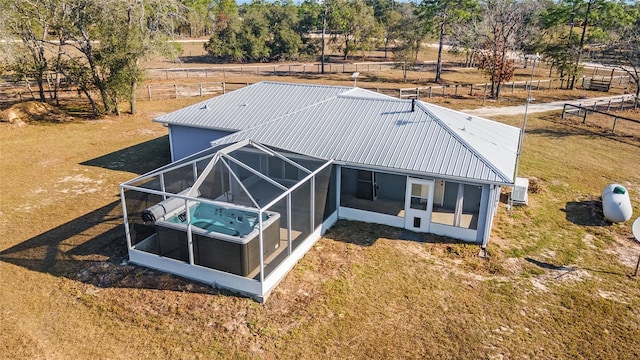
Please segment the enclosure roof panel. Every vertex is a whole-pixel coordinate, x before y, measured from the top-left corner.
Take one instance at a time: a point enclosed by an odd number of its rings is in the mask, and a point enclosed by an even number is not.
[[[286,150],[325,159],[333,159],[340,162],[381,167],[425,174],[472,180],[483,182],[512,184],[520,129],[417,101],[412,112],[412,101],[385,97],[375,98],[343,95],[324,101],[228,136],[213,142],[216,146],[249,139]]]
[[[260,82],[201,102],[158,117],[152,121],[173,125],[180,125],[192,127],[234,131],[244,130],[268,121],[335,97],[352,89],[351,87],[269,82]],[[364,90],[361,94],[370,93],[369,97],[376,93]]]

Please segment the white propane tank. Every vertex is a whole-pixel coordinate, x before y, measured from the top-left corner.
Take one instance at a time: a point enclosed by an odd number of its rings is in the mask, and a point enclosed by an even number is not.
[[[631,218],[633,211],[627,189],[619,184],[609,184],[604,189],[602,193],[602,204],[604,217],[608,220],[615,223],[624,222]]]

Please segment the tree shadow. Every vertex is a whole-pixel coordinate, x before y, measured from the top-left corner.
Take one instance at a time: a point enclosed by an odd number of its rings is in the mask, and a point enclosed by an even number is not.
[[[141,288],[219,294],[232,294],[225,290],[216,289],[169,274],[133,265],[127,263],[128,255],[121,203],[119,198],[106,205],[0,252],[0,260],[31,270],[66,278],[104,288]],[[164,136],[86,161],[82,165],[94,166],[112,170],[125,171],[142,174],[166,164],[170,162],[168,136]]]
[[[167,135],[141,143],[80,163],[82,165],[98,167],[111,170],[125,171],[137,174],[143,174],[167,164],[171,161],[169,141],[168,135]]]
[[[0,260],[35,271],[62,277],[103,288],[133,288],[156,289],[205,293],[225,293],[205,285],[194,283],[176,276],[145,268],[127,264],[127,248],[122,217],[122,209],[120,201],[116,200],[102,207],[0,252]]]
[[[528,257],[523,258],[528,262],[538,267],[548,270],[559,271],[564,272],[554,278],[557,279],[569,273],[580,269],[592,272],[595,272],[604,274],[621,275],[626,275],[622,273],[610,271],[597,269],[577,267],[578,266],[572,266],[556,265],[549,262],[545,262]]]
[[[566,129],[560,130],[562,129],[540,128],[537,128],[526,131],[528,135],[539,135],[548,137],[553,138],[562,138],[570,136],[591,136],[595,133],[586,130],[577,128]]]
[[[577,225],[586,226],[606,226],[610,224],[604,217],[602,207],[602,202],[599,200],[589,199],[591,200],[579,201],[573,201],[567,202],[565,208],[559,210],[565,212],[567,220]]]
[[[541,120],[564,126],[568,130],[540,129],[527,130],[527,134],[537,134],[546,135],[552,137],[560,137],[577,135],[588,136],[597,136],[602,137],[628,145],[640,147],[640,136],[636,134],[629,134],[613,133],[607,128],[603,128],[595,125],[587,124],[569,119],[562,119],[557,115],[550,115],[541,117]]]

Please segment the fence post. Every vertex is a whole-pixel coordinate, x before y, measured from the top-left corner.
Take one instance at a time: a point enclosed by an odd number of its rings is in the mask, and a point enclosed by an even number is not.
[[[240,69],[240,74],[242,77],[243,73],[243,66],[241,66]]]
[[[345,70],[345,65],[343,62],[342,67],[342,71],[344,74]]]
[[[455,84],[455,88],[454,95],[455,96],[457,97],[458,89],[458,84]]]
[[[223,69],[223,78],[227,77],[226,76],[226,70],[223,66],[222,71]]]
[[[621,98],[620,106],[620,110],[623,110],[624,106],[624,97]]]
[[[189,69],[185,69],[186,77],[187,78],[189,78]]]
[[[432,88],[430,85],[429,90],[429,96],[427,97],[431,98],[432,96]]]
[[[203,87],[201,82],[199,85],[199,94],[201,98],[203,95]]]
[[[611,102],[611,98],[608,103],[607,110],[608,112],[610,110]]]
[[[565,103],[563,106],[563,108],[561,118],[562,119],[564,120],[565,118],[565,116],[567,104]]]
[[[256,66],[256,76],[259,76],[259,66]]]
[[[168,70],[165,70],[165,79],[168,80]]]
[[[547,89],[551,90],[552,86],[553,79],[549,79],[549,88]]]
[[[204,71],[205,71],[205,78],[208,78],[208,70],[206,67]]]
[[[596,110],[597,108],[597,101],[595,101],[593,105],[593,110]]]
[[[443,85],[442,88],[442,96],[445,97],[446,95],[446,85]]]
[[[612,133],[615,133],[615,129],[618,117],[616,115],[614,118],[612,130]]]
[[[291,65],[289,65],[288,68],[288,75],[291,76]]]
[[[222,82],[223,95],[224,94],[226,94],[226,82]]]
[[[512,93],[516,92],[515,91],[515,81],[513,81],[512,84]],[[526,87],[526,81],[525,83],[525,89]]]
[[[419,87],[417,87],[416,90],[416,99],[419,99]]]
[[[399,91],[398,99],[399,97],[401,100],[402,96],[402,89],[398,89]]]
[[[538,91],[540,88],[540,80],[538,80],[537,89]]]
[[[151,100],[151,85],[147,85],[148,100]]]
[[[473,96],[473,84],[470,84],[470,91],[469,96]]]
[[[172,85],[174,86],[175,99],[178,99],[178,95],[177,86],[176,84]]]
[[[273,74],[275,77],[276,73],[276,66],[274,66],[273,69]]]

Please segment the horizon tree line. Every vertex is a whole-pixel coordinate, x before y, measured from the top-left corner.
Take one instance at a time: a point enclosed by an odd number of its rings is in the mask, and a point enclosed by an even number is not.
[[[4,40],[0,73],[10,73],[20,78],[36,80],[39,101],[47,101],[45,86],[50,85],[55,90],[48,97],[56,101],[63,77],[88,99],[94,114],[118,113],[119,104],[127,102],[131,113],[136,113],[136,88],[145,77],[140,61],[158,54],[170,60],[177,60],[179,47],[173,40],[177,37],[209,37],[204,47],[213,62],[317,61],[324,58],[325,47],[341,54],[344,60],[358,55],[364,60],[373,50],[384,50],[384,58],[391,58],[406,76],[414,67],[426,41],[438,42],[438,50],[434,81],[441,83],[443,50],[465,57],[465,66],[475,66],[482,70],[491,84],[490,98],[499,98],[502,84],[512,78],[516,67],[514,54],[540,53],[543,60],[562,78],[567,77],[567,88],[574,88],[586,50],[603,61],[612,63],[628,73],[638,89],[640,65],[640,5],[639,1],[570,0],[425,0],[415,3],[390,0],[306,0],[296,5],[292,0],[254,1],[239,5],[232,0],[0,0],[0,37]],[[95,99],[92,90],[100,94]]]

